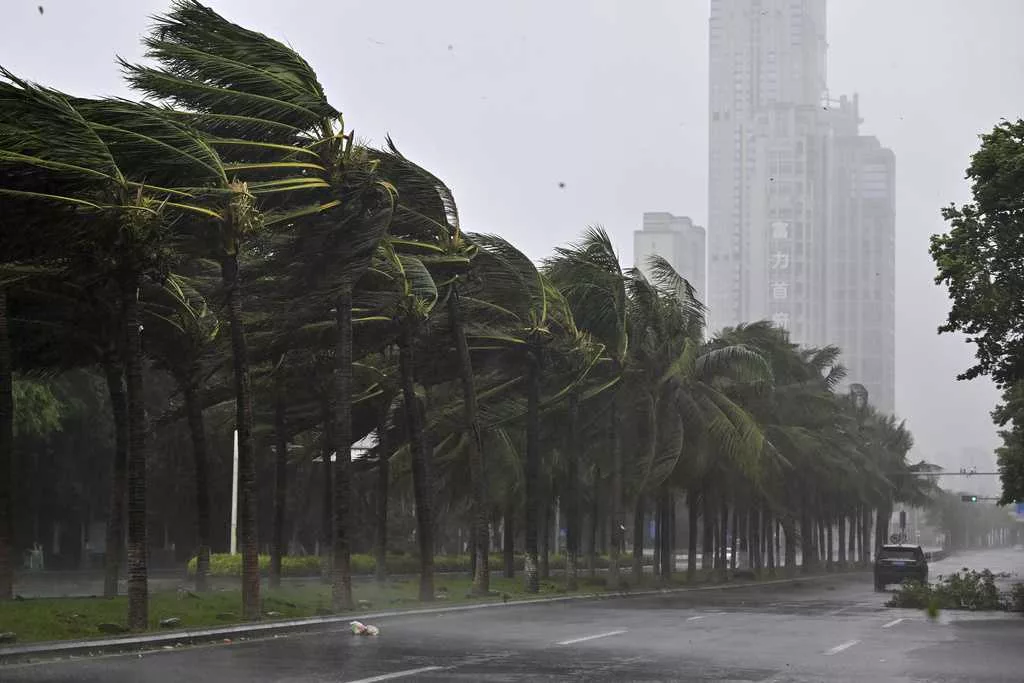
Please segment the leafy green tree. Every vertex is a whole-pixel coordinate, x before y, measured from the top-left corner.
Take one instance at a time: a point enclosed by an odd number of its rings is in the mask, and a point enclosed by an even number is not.
[[[992,416],[996,424],[1002,428],[999,432],[1002,443],[996,450],[997,459],[1002,487],[1000,505],[1008,505],[1024,499],[1024,381],[1017,381],[1004,388],[1002,396],[1003,402],[993,411]]]
[[[1024,218],[1020,211],[1024,195],[1024,120],[1004,121],[982,136],[980,149],[973,154],[966,174],[971,183],[973,201],[959,206],[951,205],[943,209],[943,216],[950,225],[948,233],[932,236],[931,255],[938,269],[936,282],[947,286],[952,303],[947,322],[940,328],[940,332],[963,332],[976,347],[976,364],[960,375],[959,379],[971,379],[983,374],[991,375],[998,385],[1004,386],[1024,377],[1024,355],[1017,340],[1024,332],[1024,281],[1024,243],[1018,238],[1024,227]]]
[[[957,379],[969,379],[988,374],[1004,391],[1004,407],[997,410],[993,417],[1001,427],[1012,419],[1015,386],[1024,379],[1024,347],[1019,343],[1024,330],[1024,244],[1020,237],[1024,224],[1021,207],[1024,202],[1024,120],[1004,121],[982,136],[979,150],[973,154],[966,175],[971,184],[972,201],[960,206],[951,205],[943,209],[943,216],[950,225],[949,232],[931,237],[931,254],[938,270],[936,282],[947,286],[952,304],[947,320],[939,332],[962,332],[975,345],[976,363]],[[1003,482],[1003,502],[1024,498],[1024,450],[1019,449],[1015,429],[1004,433],[1004,444],[998,453]]]

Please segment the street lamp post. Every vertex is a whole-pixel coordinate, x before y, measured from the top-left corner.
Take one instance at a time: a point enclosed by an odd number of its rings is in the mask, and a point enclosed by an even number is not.
[[[236,428],[233,433],[233,459],[232,482],[231,522],[230,537],[230,554],[234,556],[237,552],[237,525],[238,503],[239,451],[238,432]]]

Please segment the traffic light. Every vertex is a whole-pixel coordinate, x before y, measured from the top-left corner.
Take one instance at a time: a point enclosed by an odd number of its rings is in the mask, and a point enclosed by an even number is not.
[[[978,502],[978,496],[974,495],[962,495],[961,498],[962,502],[967,502],[974,503]]]

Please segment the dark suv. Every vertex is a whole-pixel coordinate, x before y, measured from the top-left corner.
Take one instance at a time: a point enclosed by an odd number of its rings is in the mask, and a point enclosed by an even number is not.
[[[883,545],[876,558],[874,569],[875,591],[883,591],[888,584],[901,584],[904,580],[911,579],[926,585],[928,579],[928,567],[925,555],[921,547],[914,545]]]

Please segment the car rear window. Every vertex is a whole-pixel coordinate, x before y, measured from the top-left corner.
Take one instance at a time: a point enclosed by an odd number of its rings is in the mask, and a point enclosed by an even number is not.
[[[917,560],[917,555],[915,549],[882,549],[880,556],[881,559],[890,559],[913,560]]]

